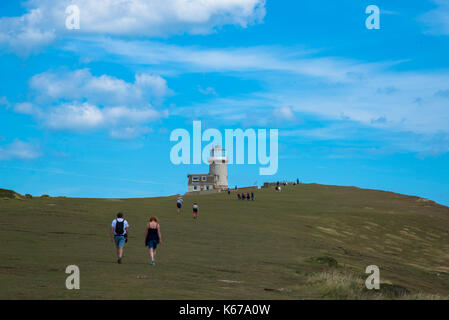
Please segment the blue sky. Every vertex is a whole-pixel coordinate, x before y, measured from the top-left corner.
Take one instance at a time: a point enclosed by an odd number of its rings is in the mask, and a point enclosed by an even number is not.
[[[0,187],[36,195],[45,194],[84,197],[137,197],[167,195],[186,192],[188,173],[207,172],[207,165],[173,165],[170,161],[170,133],[179,127],[192,131],[192,120],[201,120],[203,128],[232,129],[279,129],[279,169],[275,176],[259,176],[259,165],[233,165],[229,167],[229,184],[239,186],[300,177],[301,181],[379,189],[422,196],[449,206],[449,1],[438,0],[390,1],[258,0],[125,1],[87,0],[70,1],[30,0],[26,1],[2,1],[0,7]],[[69,30],[65,27],[66,7],[74,3],[80,8],[80,30]],[[367,5],[377,5],[380,9],[380,30],[368,30],[365,26]]]

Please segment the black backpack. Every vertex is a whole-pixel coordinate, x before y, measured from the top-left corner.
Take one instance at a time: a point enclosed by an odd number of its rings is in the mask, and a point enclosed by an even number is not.
[[[116,235],[123,235],[124,231],[124,220],[125,222],[124,218],[120,223],[117,219],[116,222],[115,231]]]

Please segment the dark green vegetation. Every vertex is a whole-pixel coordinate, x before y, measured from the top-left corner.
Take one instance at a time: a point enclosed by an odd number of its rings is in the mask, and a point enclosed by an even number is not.
[[[0,298],[7,299],[313,299],[387,299],[396,298],[417,299],[446,298],[449,294],[449,208],[423,199],[386,192],[310,184],[284,187],[280,194],[271,189],[257,190],[256,201],[237,201],[234,193],[229,196],[225,193],[185,198],[182,216],[176,216],[176,197],[137,199],[82,199],[60,198],[6,199],[0,196],[0,236],[2,244],[0,266]],[[114,246],[109,242],[108,229],[117,211],[122,211],[132,226],[122,265],[116,263]],[[156,266],[152,268],[144,241],[145,225],[151,215],[157,215],[160,220],[164,243],[159,247]],[[365,268],[373,264],[380,267],[381,291],[364,290]],[[81,289],[68,291],[65,287],[65,267],[72,264],[79,265],[81,272]],[[194,221],[191,211],[193,200],[199,203],[199,219]]]
[[[4,189],[0,189],[0,199],[22,199],[25,197],[11,190]]]

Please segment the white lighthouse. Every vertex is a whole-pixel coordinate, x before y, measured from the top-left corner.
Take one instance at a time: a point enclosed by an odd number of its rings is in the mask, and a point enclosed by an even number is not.
[[[228,188],[227,169],[227,165],[228,161],[226,155],[226,150],[217,145],[211,149],[210,158],[208,159],[209,165],[209,174],[215,176],[215,182],[214,184],[216,189],[224,190]]]
[[[217,192],[223,191],[228,189],[228,185],[227,166],[228,160],[226,154],[226,150],[218,145],[211,149],[210,156],[208,159],[209,167],[209,174],[188,174],[188,192],[192,192],[213,191]]]

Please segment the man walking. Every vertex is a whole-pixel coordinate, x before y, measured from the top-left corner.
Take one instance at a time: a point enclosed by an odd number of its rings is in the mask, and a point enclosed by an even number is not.
[[[110,242],[112,243],[114,239],[117,250],[117,259],[118,257],[117,263],[121,264],[123,253],[123,248],[127,239],[128,235],[129,224],[123,217],[123,213],[119,212],[116,219],[113,220],[110,230]]]

